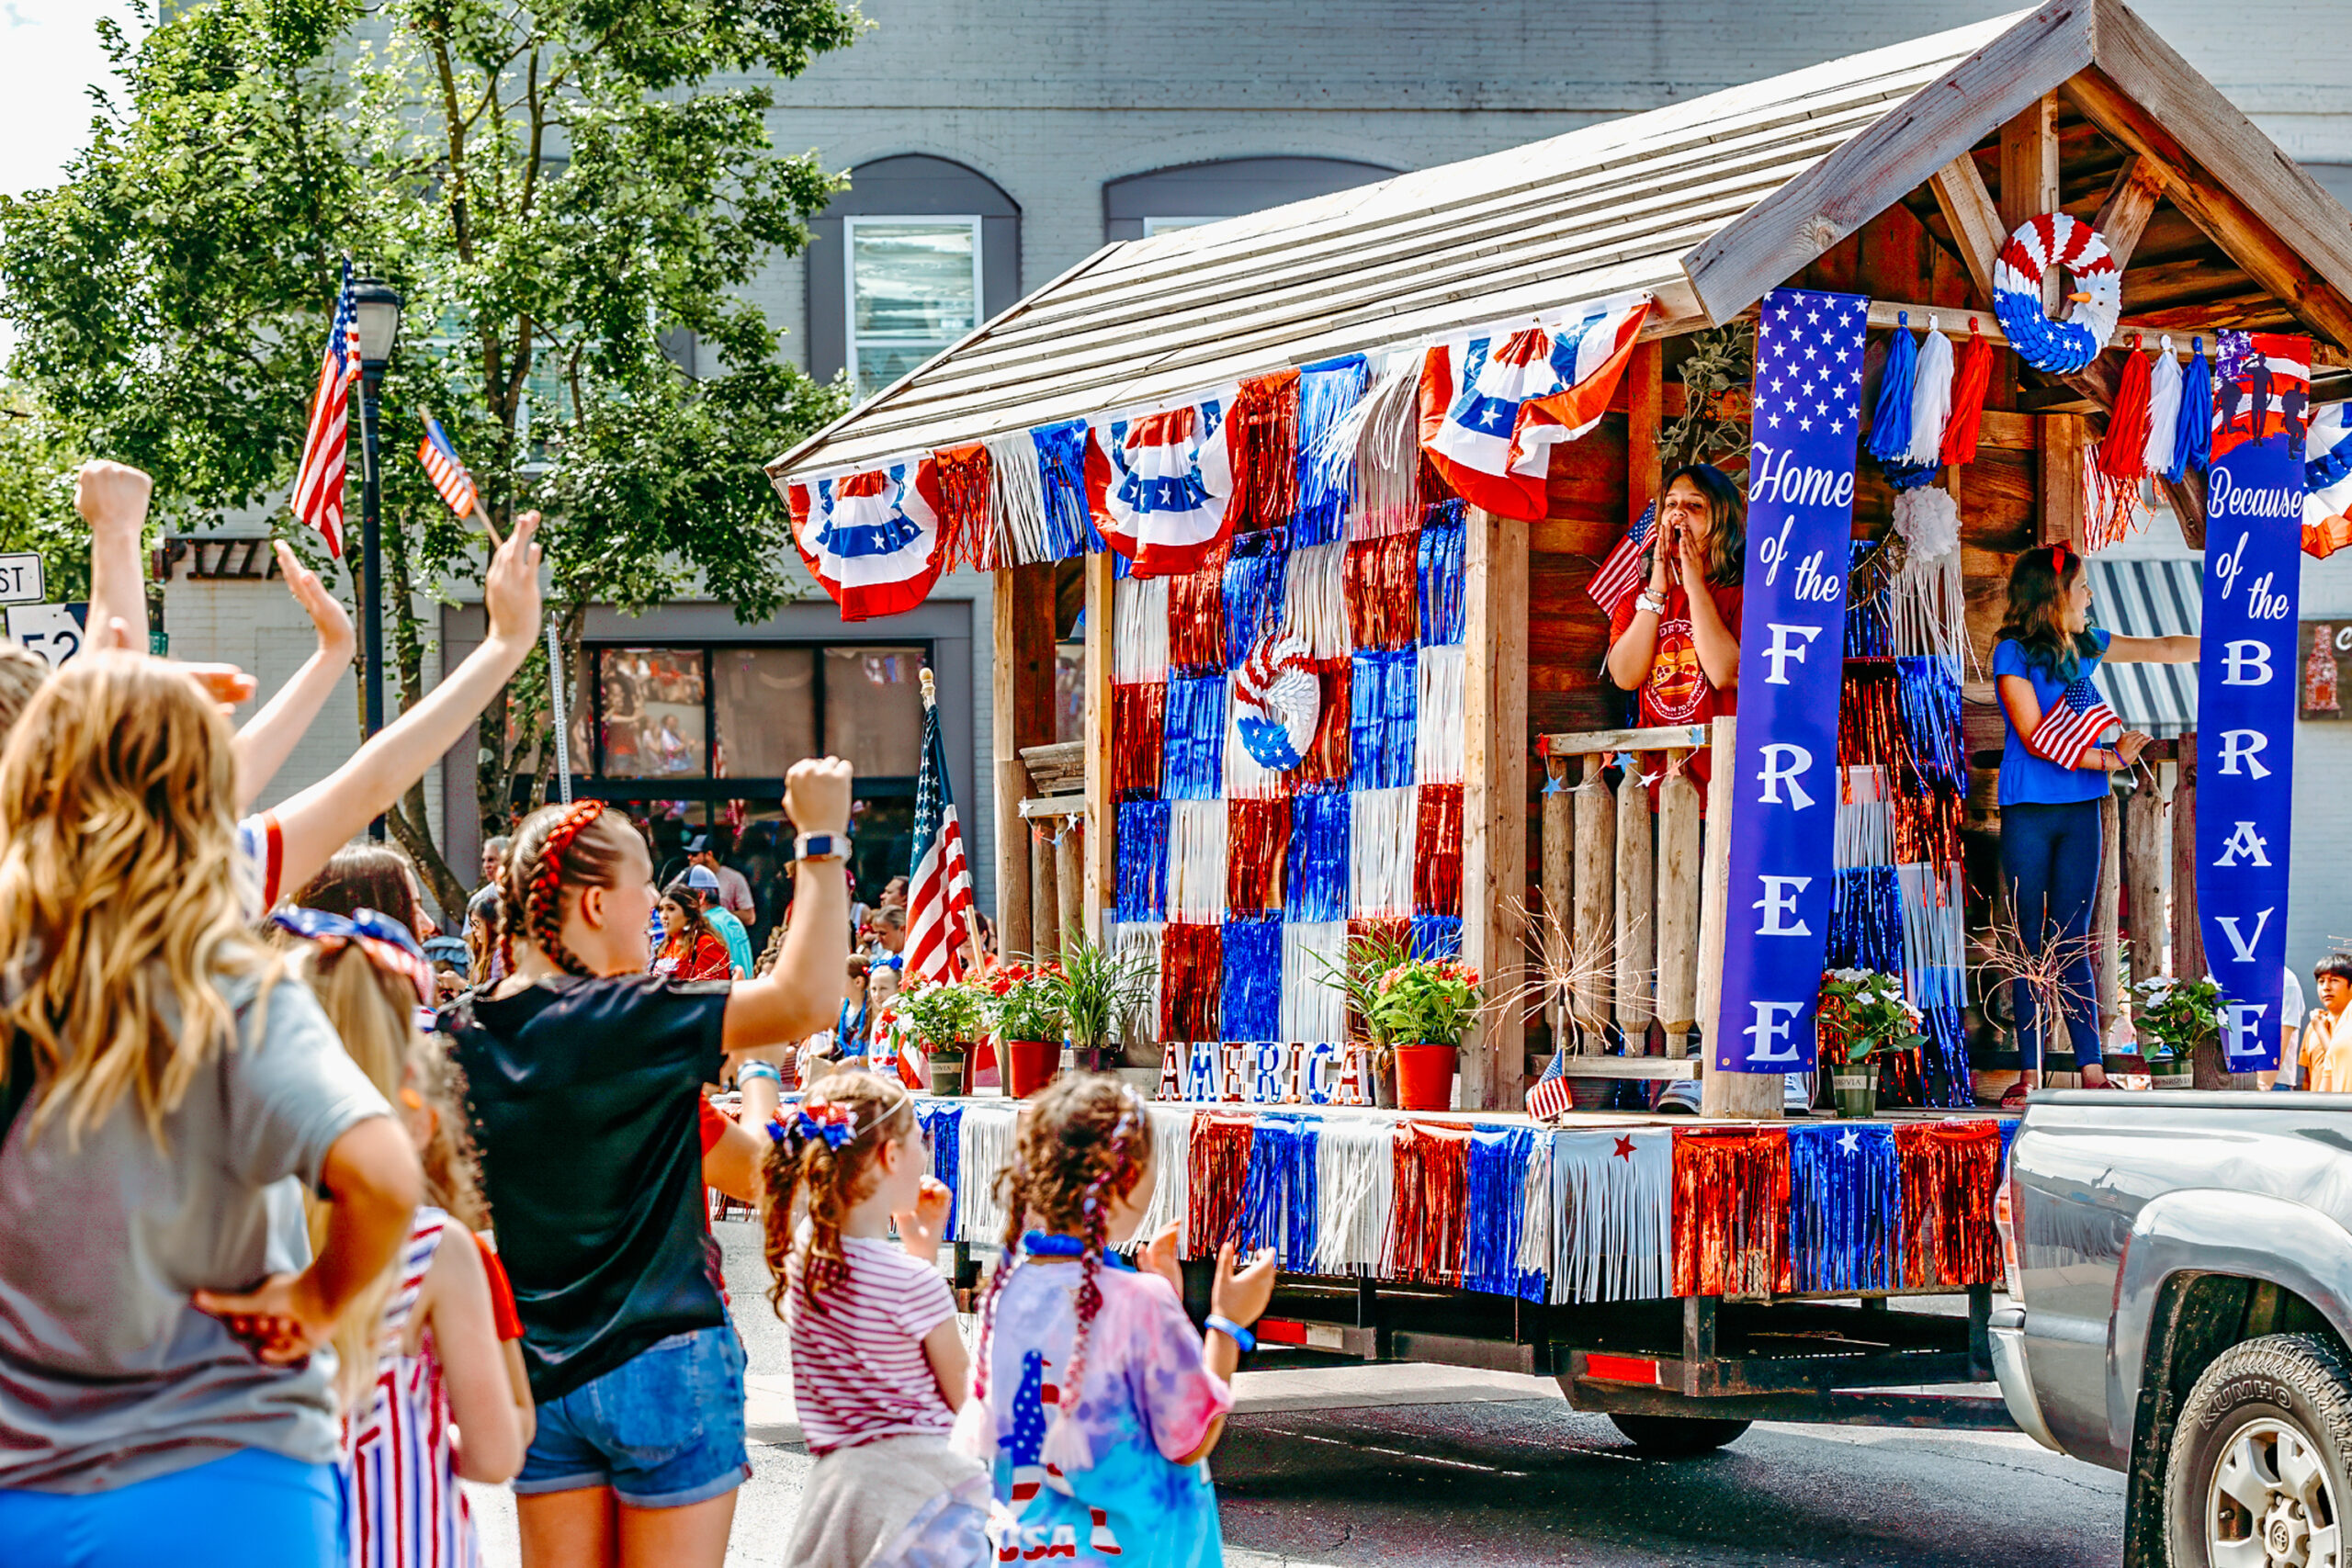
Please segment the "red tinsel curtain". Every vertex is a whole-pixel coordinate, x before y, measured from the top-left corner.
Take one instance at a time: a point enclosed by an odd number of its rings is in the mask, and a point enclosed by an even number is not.
[[[2001,1248],[1993,1220],[1994,1194],[1998,1182],[2001,1145],[1999,1124],[1992,1119],[1902,1123],[1894,1128],[1901,1200],[1900,1223],[1906,1286],[1958,1286],[1997,1282],[2002,1275]]]
[[[1676,1129],[1674,1136],[1674,1292],[1678,1295],[1758,1296],[1792,1288],[1787,1247],[1787,1219],[1791,1192],[1791,1165],[1785,1129],[1768,1127]]]

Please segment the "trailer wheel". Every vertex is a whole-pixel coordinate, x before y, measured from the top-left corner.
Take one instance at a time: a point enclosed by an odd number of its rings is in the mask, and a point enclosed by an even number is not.
[[[1611,1413],[1608,1417],[1622,1434],[1649,1456],[1663,1458],[1688,1458],[1713,1452],[1740,1438],[1752,1426],[1749,1420],[1710,1417],[1692,1417]]]
[[[2352,1371],[2337,1347],[2316,1335],[2281,1335],[2248,1340],[2223,1352],[2199,1377],[2183,1405],[2170,1450],[2165,1489],[2166,1560],[2172,1568],[2269,1568],[2273,1565],[2342,1564],[2344,1510],[2352,1507]]]

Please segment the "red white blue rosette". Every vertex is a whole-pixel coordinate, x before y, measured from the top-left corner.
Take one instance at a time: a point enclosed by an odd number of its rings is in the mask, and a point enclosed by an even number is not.
[[[1254,761],[1270,772],[1285,772],[1300,764],[1312,742],[1320,716],[1321,687],[1309,661],[1309,648],[1298,636],[1270,634],[1259,642],[1235,675],[1235,697],[1241,710],[1236,724],[1243,745]]]
[[[2027,365],[2049,374],[2068,374],[2086,368],[2109,344],[2120,314],[2120,272],[2103,239],[2091,225],[2061,211],[2034,217],[2014,231],[1999,254],[1995,269],[1996,313],[2011,344]],[[2053,321],[2043,313],[2041,281],[2054,266],[2071,274],[2083,295],[2066,320]]]

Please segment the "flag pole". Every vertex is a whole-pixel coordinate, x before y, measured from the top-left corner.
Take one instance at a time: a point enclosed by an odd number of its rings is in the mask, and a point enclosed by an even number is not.
[[[984,970],[994,966],[980,938],[975,907],[968,901],[964,911],[968,938],[973,950],[976,967]],[[935,679],[932,668],[925,664],[920,671],[920,688],[928,727],[935,711]]]

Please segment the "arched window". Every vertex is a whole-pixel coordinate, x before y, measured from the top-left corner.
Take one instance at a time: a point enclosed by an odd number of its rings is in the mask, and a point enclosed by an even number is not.
[[[1170,167],[1115,179],[1103,186],[1106,240],[1131,240],[1172,229],[1241,215],[1378,181],[1401,171],[1369,163],[1320,157],[1268,156],[1227,159]]]
[[[993,181],[959,163],[910,153],[871,161],[852,170],[850,183],[810,224],[813,239],[808,254],[808,334],[810,372],[822,380],[846,367],[856,399],[885,388],[1020,298],[1019,207]]]

